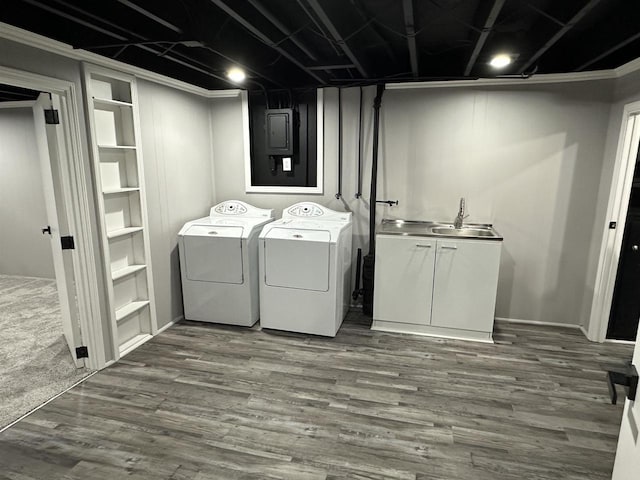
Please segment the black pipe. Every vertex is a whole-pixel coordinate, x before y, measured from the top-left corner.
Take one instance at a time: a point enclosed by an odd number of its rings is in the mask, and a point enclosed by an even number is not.
[[[357,190],[355,196],[356,200],[362,196],[362,117],[363,95],[363,89],[360,85],[359,90],[359,111],[358,144],[358,153]]]
[[[342,196],[342,165],[343,161],[342,156],[343,149],[342,142],[342,102],[341,87],[338,90],[338,190],[335,196],[336,199],[340,199]]]
[[[376,217],[377,182],[379,139],[379,120],[381,103],[384,90],[384,84],[378,84],[376,96],[374,100],[374,114],[372,156],[372,162],[371,185],[370,196],[369,241],[369,255],[375,254],[375,239]]]
[[[374,102],[374,115],[373,134],[372,157],[371,190],[369,202],[370,204],[369,235],[369,253],[363,259],[363,313],[371,316],[373,313],[373,307],[375,255],[375,241],[377,180],[379,140],[379,130],[380,110],[382,98],[384,91],[384,85],[380,84],[377,87],[377,93]]]
[[[358,247],[357,252],[356,275],[355,289],[352,294],[352,297],[354,301],[358,299],[359,296],[362,292],[360,287],[360,283],[362,263],[362,249]]]

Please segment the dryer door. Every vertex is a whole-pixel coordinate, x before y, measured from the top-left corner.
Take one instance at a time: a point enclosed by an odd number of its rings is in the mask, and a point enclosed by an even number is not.
[[[322,230],[290,229],[274,227],[270,230],[265,239],[265,283],[270,286],[319,291],[329,291],[330,251],[330,232]]]
[[[242,238],[243,226],[197,225],[192,225],[184,234],[186,273],[187,279],[197,281],[243,284]]]

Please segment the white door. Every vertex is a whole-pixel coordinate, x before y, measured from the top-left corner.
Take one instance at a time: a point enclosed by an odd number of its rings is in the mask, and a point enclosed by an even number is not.
[[[41,168],[48,223],[57,288],[61,306],[62,326],[63,333],[69,347],[71,356],[77,367],[84,367],[84,359],[76,359],[76,347],[81,346],[81,338],[78,317],[78,308],[75,292],[72,250],[62,250],[61,236],[70,235],[66,217],[63,191],[59,171],[59,158],[65,154],[65,144],[60,125],[46,125],[44,110],[53,107],[59,111],[59,100],[57,96],[50,98],[48,94],[41,94],[33,107],[36,136]]]
[[[488,332],[492,331],[494,321],[495,303],[501,244],[497,242],[484,242],[477,240],[438,240],[437,245],[431,324],[433,326]]]
[[[639,437],[640,421],[640,396],[634,401],[626,400],[623,414],[620,434],[613,473],[612,480],[626,480],[638,478],[640,470],[640,441]],[[636,369],[640,369],[640,330],[639,328],[633,360]]]
[[[436,241],[429,238],[394,236],[378,236],[376,246],[375,275],[375,283],[373,314],[373,319],[391,322],[398,322],[422,325],[429,325],[431,314],[432,294]]]

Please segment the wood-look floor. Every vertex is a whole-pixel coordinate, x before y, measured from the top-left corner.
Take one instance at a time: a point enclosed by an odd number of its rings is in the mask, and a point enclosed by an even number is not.
[[[184,321],[38,411],[0,435],[0,479],[168,479],[175,480],[288,478],[293,479],[554,479],[610,479],[622,406],[610,406],[604,372],[631,359],[630,346],[590,344],[578,330],[497,323],[494,345],[369,331],[367,318],[352,312],[335,339],[330,339]]]

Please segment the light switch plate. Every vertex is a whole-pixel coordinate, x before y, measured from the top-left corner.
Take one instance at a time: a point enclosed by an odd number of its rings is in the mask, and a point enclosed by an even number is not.
[[[282,160],[283,171],[288,172],[289,172],[292,170],[292,166],[291,157],[283,157]]]

